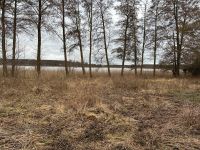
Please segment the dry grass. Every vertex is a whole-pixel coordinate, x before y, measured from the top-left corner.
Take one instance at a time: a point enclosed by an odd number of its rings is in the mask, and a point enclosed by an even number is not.
[[[199,149],[200,145],[200,80],[189,78],[175,79],[168,77],[160,77],[155,79],[151,77],[135,77],[131,74],[127,74],[123,79],[118,74],[114,74],[112,78],[108,78],[105,74],[96,74],[94,78],[84,77],[78,74],[73,74],[66,78],[62,72],[51,72],[47,71],[42,73],[42,77],[38,80],[34,72],[28,71],[19,75],[17,79],[7,78],[0,78],[0,149],[11,150],[16,149],[29,150],[33,149],[44,150],[90,150],[121,150],[164,149],[168,150],[183,149]]]

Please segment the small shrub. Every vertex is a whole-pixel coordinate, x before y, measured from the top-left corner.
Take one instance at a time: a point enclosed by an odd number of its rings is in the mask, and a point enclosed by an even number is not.
[[[192,74],[194,76],[200,76],[200,58],[199,58],[197,59],[196,59],[192,65],[188,68],[188,72]]]

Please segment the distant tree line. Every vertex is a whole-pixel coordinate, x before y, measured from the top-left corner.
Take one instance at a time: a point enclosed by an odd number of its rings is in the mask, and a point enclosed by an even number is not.
[[[78,50],[80,54],[80,61],[83,74],[86,74],[84,63],[88,60],[90,77],[92,77],[92,63],[96,61],[100,62],[105,61],[107,67],[108,75],[111,76],[110,65],[111,58],[116,57],[121,60],[122,64],[121,73],[122,77],[124,74],[124,67],[127,62],[134,64],[135,68],[135,74],[138,75],[137,65],[141,65],[140,74],[143,74],[143,63],[149,53],[154,63],[154,68],[153,75],[156,76],[156,65],[160,59],[160,64],[169,65],[173,65],[173,76],[180,76],[180,65],[190,65],[194,64],[197,73],[199,69],[200,49],[200,0],[148,0],[144,1],[136,0],[33,0],[0,0],[0,6],[1,10],[0,14],[1,22],[0,26],[1,32],[1,47],[0,45],[4,77],[8,76],[7,60],[8,58],[8,50],[7,41],[11,42],[8,46],[12,47],[12,68],[11,75],[15,77],[17,48],[17,36],[23,34],[27,36],[31,36],[35,35],[34,30],[37,34],[37,48],[36,46],[37,58],[36,65],[38,76],[40,76],[41,70],[41,59],[43,32],[51,33],[58,37],[62,42],[63,54],[65,65],[65,74],[69,75],[69,53]],[[118,19],[117,23],[113,25],[113,17],[112,12],[114,8],[117,13]],[[87,51],[89,58],[84,57],[84,51]],[[187,69],[191,72],[191,67]]]

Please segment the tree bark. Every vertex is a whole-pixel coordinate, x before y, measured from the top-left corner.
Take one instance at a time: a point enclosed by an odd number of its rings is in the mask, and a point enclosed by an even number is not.
[[[142,21],[144,21],[143,24],[143,29],[144,27],[143,32],[143,39],[142,50],[142,54],[141,67],[140,73],[142,76],[143,72],[143,68],[144,60],[144,55],[146,40],[146,16],[147,4],[145,4],[144,20]]]
[[[101,10],[101,15],[102,21],[103,31],[104,41],[104,45],[106,57],[107,64],[108,72],[109,77],[111,77],[110,67],[108,55],[107,41],[106,36],[106,31],[105,24],[104,15],[102,9]]]
[[[135,69],[135,74],[137,77],[137,43],[136,30],[136,25],[134,25],[134,53],[135,57],[134,55],[135,59],[134,57]]]
[[[84,62],[83,51],[82,44],[81,33],[79,29],[78,32],[79,45],[81,58],[81,63],[83,75],[85,75],[86,74],[84,66]]]
[[[156,72],[156,67],[157,53],[157,27],[158,13],[158,5],[156,9],[155,20],[155,24],[154,31],[155,29],[154,34],[154,64],[153,75],[155,78]]]
[[[16,37],[17,23],[17,0],[15,0],[14,13],[14,18],[13,23],[14,21],[13,26],[13,45],[12,60],[12,77],[16,76],[15,75],[15,68],[16,64],[15,60],[16,54]]]
[[[65,2],[66,1],[62,0],[62,22],[63,36],[63,43],[64,57],[65,71],[66,77],[69,73],[68,68],[67,54],[66,41],[65,24]]]
[[[78,34],[79,45],[80,51],[81,60],[82,72],[84,76],[86,74],[84,66],[84,61],[83,52],[82,41],[82,37],[80,28],[81,24],[80,13],[79,3],[78,2],[77,14],[78,16],[76,18],[76,26]]]
[[[8,76],[7,66],[7,62],[6,49],[6,36],[5,21],[5,6],[6,8],[5,4],[6,0],[2,0],[2,15],[1,19],[2,27],[2,50],[3,64],[3,76],[6,77]]]
[[[127,45],[127,34],[128,26],[129,20],[128,22],[129,17],[127,16],[126,22],[126,26],[124,36],[124,47],[123,56],[122,65],[121,76],[125,75],[124,74],[124,68],[126,55]]]
[[[177,77],[175,76],[178,76],[176,74],[177,66],[176,62],[177,64],[177,58],[176,54],[177,56],[176,51],[177,53],[176,49],[176,45],[175,36],[173,32],[173,52],[174,58],[173,62],[174,60],[173,67],[174,65],[173,72],[173,76]]]
[[[173,4],[174,4],[174,16],[176,28],[176,35],[177,49],[177,55],[176,70],[176,75],[179,76],[180,74],[180,65],[181,51],[180,36],[179,38],[180,34],[179,30],[178,15],[178,0],[175,0]]]
[[[39,0],[38,16],[38,23],[37,27],[38,33],[38,42],[37,57],[37,70],[38,78],[40,76],[41,72],[41,28],[42,14],[42,5],[41,0]]]
[[[91,1],[90,16],[90,46],[89,61],[89,69],[91,79],[92,77],[92,65],[91,67],[92,63],[92,38],[93,24],[93,4],[92,0]]]

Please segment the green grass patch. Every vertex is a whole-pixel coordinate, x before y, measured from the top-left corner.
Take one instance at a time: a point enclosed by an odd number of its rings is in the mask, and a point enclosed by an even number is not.
[[[200,103],[200,91],[174,91],[170,93],[174,96],[172,97],[174,97],[179,100],[183,100],[190,101],[196,103]]]

